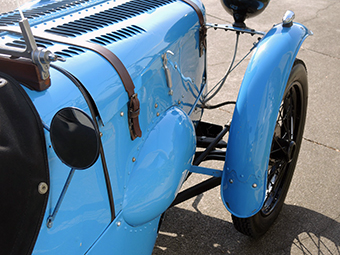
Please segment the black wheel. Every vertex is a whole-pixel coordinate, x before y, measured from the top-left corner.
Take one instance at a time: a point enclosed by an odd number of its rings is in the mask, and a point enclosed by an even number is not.
[[[242,233],[256,238],[264,234],[273,223],[278,216],[282,207],[290,185],[296,164],[300,148],[305,122],[307,106],[307,97],[308,91],[307,72],[304,63],[300,60],[296,60],[292,69],[281,104],[276,123],[270,155],[268,170],[268,176],[266,196],[264,204],[261,210],[253,216],[248,218],[239,218],[233,215],[232,217],[235,228]]]

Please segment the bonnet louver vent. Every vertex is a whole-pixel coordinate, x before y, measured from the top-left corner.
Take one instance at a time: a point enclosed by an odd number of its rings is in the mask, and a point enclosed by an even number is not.
[[[20,40],[14,40],[13,42],[7,43],[5,44],[8,46],[20,48],[24,49],[26,48],[26,44],[23,38],[18,39]],[[46,40],[40,39],[35,38],[36,43],[38,47],[46,48],[53,45],[51,42]]]
[[[91,41],[95,43],[103,45],[107,45],[112,43],[123,39],[128,37],[132,37],[132,36],[140,33],[145,32],[145,30],[137,26],[133,25],[113,32],[102,35],[90,40]]]
[[[23,12],[24,16],[28,19],[31,19],[42,16],[62,10],[75,6],[89,2],[91,0],[76,0],[78,1],[70,0],[63,0],[65,1],[61,1],[31,9]],[[0,16],[0,25],[11,25],[17,23],[21,20],[21,15],[20,17],[19,11],[12,11],[14,12],[5,13]]]
[[[141,14],[149,11],[156,8],[176,1],[177,0],[132,0],[132,1],[125,3],[101,12],[61,25],[45,30],[47,32],[70,37],[75,37],[82,34],[116,23]]]
[[[53,52],[57,55],[64,57],[71,57],[75,55],[78,55],[86,51],[78,47],[72,46],[63,49]],[[6,44],[8,46],[24,49],[27,47],[23,38],[21,38],[19,39],[14,41]],[[38,47],[46,48],[50,46],[53,46],[53,43],[47,40],[42,39],[38,38],[35,38],[36,43]]]

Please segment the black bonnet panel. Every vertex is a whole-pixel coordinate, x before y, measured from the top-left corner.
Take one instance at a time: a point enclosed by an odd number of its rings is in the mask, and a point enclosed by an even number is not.
[[[42,222],[48,198],[49,177],[48,164],[46,150],[46,145],[41,121],[35,108],[28,96],[19,84],[10,77],[0,72],[0,201],[1,205],[0,210],[0,245],[2,254],[27,254],[31,253],[37,238]],[[38,188],[40,184],[40,191]]]

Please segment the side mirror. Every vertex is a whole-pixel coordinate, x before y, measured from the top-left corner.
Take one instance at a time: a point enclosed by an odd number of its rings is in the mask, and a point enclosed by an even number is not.
[[[57,155],[63,163],[72,168],[81,170],[88,168],[94,164],[98,158],[99,154],[99,142],[100,136],[93,119],[80,109],[69,107],[60,110],[56,113],[51,122],[50,131],[50,136],[53,147]]]

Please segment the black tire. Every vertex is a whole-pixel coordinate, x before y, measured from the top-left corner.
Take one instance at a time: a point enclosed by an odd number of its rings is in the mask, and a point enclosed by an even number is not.
[[[291,71],[286,87],[279,111],[273,138],[270,156],[268,170],[267,195],[263,207],[258,213],[251,217],[247,218],[239,218],[232,215],[233,222],[236,229],[243,234],[256,238],[262,236],[270,227],[278,216],[281,210],[290,185],[297,161],[301,143],[306,117],[308,88],[307,73],[304,63],[300,60],[296,60]]]

